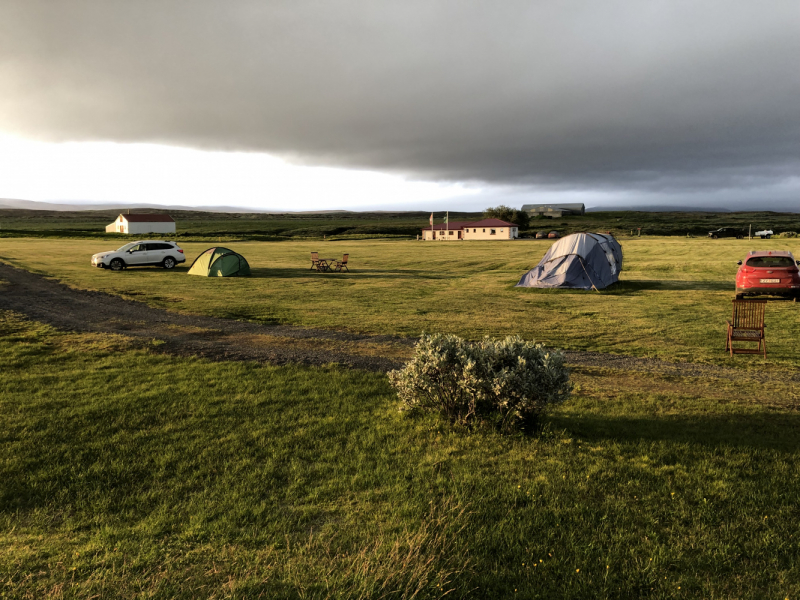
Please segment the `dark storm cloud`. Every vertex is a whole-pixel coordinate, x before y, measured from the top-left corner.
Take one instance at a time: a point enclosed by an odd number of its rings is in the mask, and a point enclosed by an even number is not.
[[[354,1],[145,1],[47,2],[7,0],[0,5],[0,130],[52,140],[152,141],[217,149],[256,150],[282,154],[299,162],[391,170],[413,176],[561,189],[628,190],[678,194],[746,187],[763,190],[797,175],[800,164],[800,3],[785,2],[642,0],[592,2]]]

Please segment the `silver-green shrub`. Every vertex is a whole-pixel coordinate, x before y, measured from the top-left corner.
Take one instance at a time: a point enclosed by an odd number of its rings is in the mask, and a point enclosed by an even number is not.
[[[786,231],[779,234],[780,237],[785,238],[795,238],[798,236],[797,232],[790,231]]]
[[[562,353],[546,349],[543,345],[526,341],[517,336],[498,340],[487,337],[479,342],[470,342],[453,335],[432,334],[422,336],[416,346],[415,356],[403,369],[390,372],[389,378],[406,410],[441,413],[455,423],[466,425],[484,422],[493,423],[503,431],[534,430],[547,409],[566,400],[572,389]]]

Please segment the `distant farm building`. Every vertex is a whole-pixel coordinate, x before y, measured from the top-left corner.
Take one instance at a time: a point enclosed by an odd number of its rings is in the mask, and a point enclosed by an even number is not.
[[[120,214],[114,222],[106,226],[106,232],[132,234],[163,233],[176,233],[176,223],[169,215],[163,214]]]
[[[554,218],[566,215],[585,215],[585,205],[582,203],[562,203],[560,204],[549,204],[541,205],[527,204],[522,206],[521,210],[528,213],[532,216],[542,216]]]
[[[518,226],[498,219],[485,219],[477,222],[454,222],[435,225],[422,230],[422,240],[454,241],[461,240],[506,240],[518,238]]]

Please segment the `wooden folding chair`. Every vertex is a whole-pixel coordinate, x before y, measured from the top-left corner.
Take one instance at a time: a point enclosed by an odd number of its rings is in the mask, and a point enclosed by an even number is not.
[[[318,252],[311,252],[311,259],[312,263],[310,271],[311,270],[319,270],[319,261]]]
[[[747,354],[757,354],[762,352],[762,344],[764,358],[766,358],[765,322],[764,324],[766,300],[734,300],[732,319],[727,321],[728,328],[727,333],[726,350],[729,350],[731,355],[740,353]],[[758,348],[733,348],[733,342],[745,342],[758,343]]]
[[[349,272],[347,265],[349,257],[349,254],[343,254],[343,257],[341,261],[337,261],[334,270],[337,272],[342,272],[342,268],[348,272]]]

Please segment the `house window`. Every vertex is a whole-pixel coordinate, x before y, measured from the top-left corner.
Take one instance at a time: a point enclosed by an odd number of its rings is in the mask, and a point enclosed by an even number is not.
[[[486,229],[481,230],[483,231],[484,234],[486,231]]]
[[[494,235],[496,234],[496,230],[495,229],[491,229],[490,231],[490,235]]]
[[[452,230],[448,232],[449,233],[447,234],[452,236],[454,233]]]

